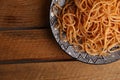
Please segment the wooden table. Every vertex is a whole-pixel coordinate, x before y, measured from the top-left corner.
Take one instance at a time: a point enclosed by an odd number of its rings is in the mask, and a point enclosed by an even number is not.
[[[49,0],[0,0],[0,80],[120,80],[120,61],[105,65],[91,65],[83,63],[80,62],[75,60],[69,56],[63,51],[60,48],[53,37],[50,29],[49,22],[49,6],[51,1]]]

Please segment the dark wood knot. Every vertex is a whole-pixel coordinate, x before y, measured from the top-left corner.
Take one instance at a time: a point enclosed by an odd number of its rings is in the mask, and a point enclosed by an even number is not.
[[[18,23],[18,20],[21,20],[19,19],[15,16],[5,16],[4,19],[5,22],[8,23]]]

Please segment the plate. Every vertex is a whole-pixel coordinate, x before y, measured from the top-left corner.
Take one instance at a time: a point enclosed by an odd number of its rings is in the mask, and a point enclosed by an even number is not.
[[[55,28],[56,22],[57,24],[57,19],[53,13],[53,9],[52,9],[54,4],[56,3],[60,3],[59,4],[61,7],[65,5],[64,4],[66,0],[52,0],[50,8],[50,24],[52,32],[57,42],[64,51],[71,56],[76,59],[82,62],[90,64],[105,64],[109,63],[114,62],[120,59],[120,51],[113,53],[109,54],[111,55],[103,56],[93,56],[86,53],[79,53],[74,50],[73,46],[68,43],[69,42],[64,42],[61,40],[60,39],[59,34],[59,30]]]

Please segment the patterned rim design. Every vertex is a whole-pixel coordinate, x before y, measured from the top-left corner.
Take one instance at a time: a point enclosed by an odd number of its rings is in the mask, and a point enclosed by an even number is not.
[[[50,24],[52,31],[53,34],[57,42],[64,51],[71,56],[76,59],[82,62],[90,64],[105,64],[109,63],[114,62],[120,59],[120,51],[113,53],[109,54],[111,55],[105,56],[92,56],[86,53],[81,53],[75,52],[75,51],[72,45],[71,46],[68,42],[64,42],[60,40],[59,35],[59,30],[56,29],[55,26],[57,22],[57,20],[55,19],[57,19],[54,15],[52,9],[53,6],[58,0],[52,0],[50,8]],[[59,4],[62,6],[64,5],[65,1],[66,0],[59,0]]]

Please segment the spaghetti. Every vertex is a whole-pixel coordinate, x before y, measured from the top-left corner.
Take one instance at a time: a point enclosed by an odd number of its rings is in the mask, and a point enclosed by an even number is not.
[[[57,18],[57,26],[60,32],[60,38],[63,40],[67,41],[72,45],[73,45],[76,51],[81,52],[86,52],[91,55],[105,55],[109,53],[115,52],[119,50],[120,50],[120,0],[69,0],[68,2],[67,0],[65,4],[62,8],[58,3],[53,6],[53,12]],[[58,10],[56,14],[54,11],[55,11],[54,9]],[[65,38],[63,35],[64,33],[66,36]]]

